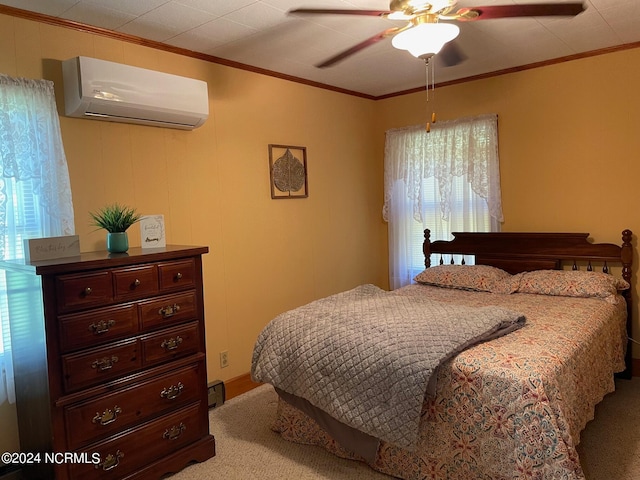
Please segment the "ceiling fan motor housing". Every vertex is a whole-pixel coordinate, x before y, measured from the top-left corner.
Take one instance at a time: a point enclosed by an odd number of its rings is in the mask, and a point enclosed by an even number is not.
[[[418,13],[430,12],[435,13],[445,9],[450,9],[456,2],[456,0],[432,0],[428,1],[422,0],[391,0],[390,5],[390,10],[394,12],[402,12],[407,15],[411,15]]]

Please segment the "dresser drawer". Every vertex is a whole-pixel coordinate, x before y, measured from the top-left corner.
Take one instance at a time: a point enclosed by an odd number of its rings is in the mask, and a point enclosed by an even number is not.
[[[114,279],[115,300],[119,301],[124,301],[130,299],[154,295],[158,293],[158,271],[156,265],[146,265],[138,267],[113,270],[112,274]]]
[[[64,312],[81,309],[87,307],[108,304],[113,300],[112,279],[110,271],[101,271],[87,274],[67,275],[63,275],[56,277],[56,284],[59,312]]]
[[[63,384],[67,392],[104,382],[135,371],[141,369],[141,360],[138,350],[138,340],[133,339],[116,343],[100,348],[95,348],[81,353],[62,355]]]
[[[167,361],[198,352],[200,347],[200,339],[199,330],[197,322],[192,323],[176,328],[166,329],[157,333],[146,335],[141,338],[143,365],[148,366]]]
[[[167,410],[176,408],[198,400],[202,387],[206,382],[206,374],[204,364],[200,362],[139,384],[80,404],[65,407],[65,421],[67,436],[67,443],[69,450],[76,450],[81,446],[111,435],[146,420]]]
[[[71,314],[58,317],[59,340],[61,350],[64,354],[69,351],[83,347],[94,346],[137,333],[138,327],[138,309],[134,303],[116,307],[108,307],[78,314]]]
[[[174,261],[162,263],[158,264],[160,287],[163,290],[189,288],[195,285],[196,270],[193,258],[188,260]]]
[[[145,301],[139,302],[139,307],[140,317],[143,329],[152,329],[186,321],[197,319],[196,294],[195,290],[184,293],[169,295]]]
[[[76,464],[70,464],[69,468],[72,478],[85,479],[111,479],[122,478],[141,467],[192,443],[208,434],[208,423],[203,421],[203,412],[206,417],[206,406],[201,403],[195,403],[178,411],[100,443],[92,445],[84,449],[90,459],[93,453],[99,454],[100,462],[97,466],[90,463]]]

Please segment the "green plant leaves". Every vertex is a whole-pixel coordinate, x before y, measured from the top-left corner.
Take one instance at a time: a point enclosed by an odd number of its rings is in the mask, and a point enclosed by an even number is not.
[[[141,215],[137,213],[135,209],[115,203],[106,206],[96,212],[88,212],[93,221],[92,225],[102,228],[111,233],[124,232],[132,225],[140,220]]]

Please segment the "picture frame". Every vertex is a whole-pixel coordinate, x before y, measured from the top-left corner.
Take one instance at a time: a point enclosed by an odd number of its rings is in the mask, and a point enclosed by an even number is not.
[[[80,243],[78,235],[70,235],[64,236],[24,239],[23,245],[26,262],[34,262],[62,258],[80,256]]]
[[[141,246],[143,249],[150,248],[161,248],[166,246],[166,240],[164,220],[164,215],[160,214],[148,215],[142,216],[139,223],[141,239]]]
[[[307,198],[309,194],[308,189],[307,160],[306,147],[274,144],[269,144],[269,162],[271,199],[286,199]]]

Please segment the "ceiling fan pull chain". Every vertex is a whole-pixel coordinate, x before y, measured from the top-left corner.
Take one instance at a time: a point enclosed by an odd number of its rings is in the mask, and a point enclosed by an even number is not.
[[[430,64],[429,59],[425,59],[425,65],[426,85],[426,97],[427,103],[429,100],[430,76],[429,74],[430,72],[430,68],[429,70]]]
[[[426,82],[426,111],[428,117],[429,109],[429,100],[430,78],[430,63],[429,58],[425,58]],[[426,133],[430,132],[430,129],[431,125],[429,121],[427,121],[426,126]]]
[[[425,59],[426,74],[426,85],[427,107],[427,118],[429,118],[429,100],[430,102],[429,94],[429,90],[431,87],[431,98],[435,103],[435,65],[430,60],[434,57],[430,57]],[[426,128],[427,133],[431,131],[431,124],[436,122],[436,117],[435,108],[431,113],[431,122],[427,121]]]

